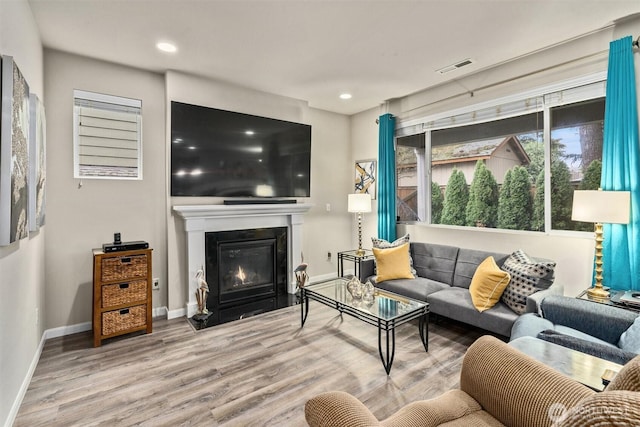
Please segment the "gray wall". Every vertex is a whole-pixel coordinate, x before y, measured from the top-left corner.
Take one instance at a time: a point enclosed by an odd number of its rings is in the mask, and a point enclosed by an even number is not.
[[[44,326],[42,318],[47,307],[44,303],[45,278],[44,273],[45,244],[46,226],[35,233],[30,233],[29,237],[5,247],[0,247],[0,424],[4,424],[12,420],[17,410],[17,399],[29,384],[25,382],[29,371],[38,361],[34,358],[38,351]],[[0,1],[0,54],[12,56],[30,86],[30,91],[44,100],[42,50],[37,29],[28,3],[23,0],[11,2]]]
[[[45,84],[47,123],[47,176],[48,183],[47,214],[48,234],[45,249],[45,259],[47,283],[45,297],[48,305],[56,309],[47,310],[45,328],[54,328],[90,322],[92,309],[92,249],[112,241],[114,232],[120,232],[124,241],[147,240],[153,250],[153,277],[160,278],[161,290],[153,292],[153,307],[166,306],[166,274],[165,155],[165,125],[164,80],[162,75],[47,49],[44,54]],[[90,91],[142,100],[143,120],[143,181],[85,179],[81,180],[73,178],[73,89]]]

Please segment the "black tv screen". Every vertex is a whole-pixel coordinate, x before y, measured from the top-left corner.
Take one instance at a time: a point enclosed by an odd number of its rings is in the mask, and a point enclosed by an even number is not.
[[[310,197],[310,187],[311,125],[302,124],[171,101],[171,196],[258,197],[262,198],[285,197]]]

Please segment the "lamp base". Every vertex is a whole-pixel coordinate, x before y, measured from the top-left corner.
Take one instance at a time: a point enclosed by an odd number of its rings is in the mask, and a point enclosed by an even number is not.
[[[361,248],[360,248],[356,250],[355,255],[357,257],[361,257],[365,255],[365,250]]]
[[[609,300],[610,296],[610,293],[601,287],[591,287],[587,292],[587,297],[592,300],[601,302],[605,302]]]

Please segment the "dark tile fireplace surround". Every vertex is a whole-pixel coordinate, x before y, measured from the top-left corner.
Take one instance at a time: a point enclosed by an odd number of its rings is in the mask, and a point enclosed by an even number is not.
[[[209,287],[209,294],[207,300],[207,308],[211,314],[206,320],[195,320],[192,316],[190,320],[196,329],[200,329],[248,317],[265,312],[296,304],[296,296],[287,293],[287,238],[287,227],[274,227],[225,231],[205,232],[205,262],[206,280]]]

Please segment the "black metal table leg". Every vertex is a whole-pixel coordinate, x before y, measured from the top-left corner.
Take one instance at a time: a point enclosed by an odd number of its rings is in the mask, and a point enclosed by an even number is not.
[[[387,375],[389,375],[392,365],[394,359],[395,349],[395,325],[390,329],[385,327],[386,336],[386,340],[385,344],[386,348],[386,352],[383,352],[382,343],[382,326],[379,322],[378,327],[378,337],[379,353],[384,367]]]
[[[301,299],[301,327],[303,327],[307,317],[309,309],[309,298],[304,288],[301,288],[301,293],[300,291]]]
[[[425,313],[424,315],[419,318],[419,330],[421,339],[424,347],[426,352],[428,352],[428,318],[429,314]]]

